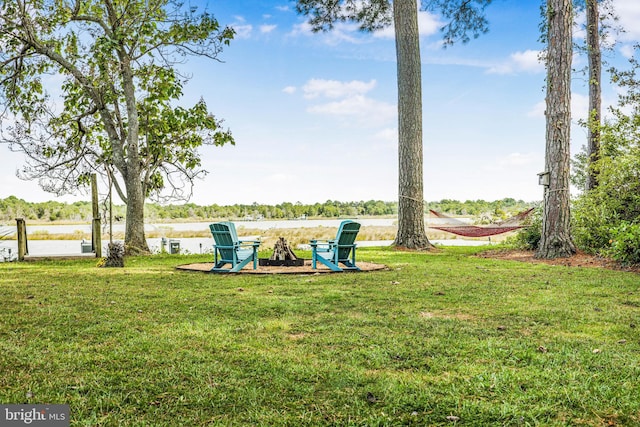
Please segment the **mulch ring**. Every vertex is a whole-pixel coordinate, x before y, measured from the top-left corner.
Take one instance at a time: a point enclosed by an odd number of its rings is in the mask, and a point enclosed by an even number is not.
[[[252,263],[246,266],[239,272],[234,274],[308,274],[335,273],[320,263],[317,264],[317,269],[312,269],[312,260],[305,260],[304,266],[259,266],[254,271]],[[176,269],[183,271],[204,272],[209,273],[214,264],[212,262],[208,263],[196,263],[177,266]],[[356,264],[362,272],[385,270],[389,268],[385,265],[367,262],[357,261]],[[359,272],[355,270],[344,270],[344,272]],[[225,268],[229,267],[228,263]]]
[[[591,267],[640,273],[640,266],[623,266],[612,260],[600,256],[587,254],[580,251],[571,257],[551,259],[541,259],[535,258],[533,251],[511,250],[490,250],[479,254],[480,257],[487,258],[507,260],[512,260],[533,263],[542,263],[550,265],[556,265],[574,267]]]

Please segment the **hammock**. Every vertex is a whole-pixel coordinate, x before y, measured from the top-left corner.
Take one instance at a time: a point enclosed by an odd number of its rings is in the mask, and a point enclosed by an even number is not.
[[[466,237],[484,237],[502,234],[507,232],[516,230],[525,227],[521,224],[526,218],[535,208],[531,208],[503,221],[485,226],[468,225],[461,221],[430,209],[430,213],[438,218],[447,219],[451,225],[430,225],[429,228],[435,229]]]

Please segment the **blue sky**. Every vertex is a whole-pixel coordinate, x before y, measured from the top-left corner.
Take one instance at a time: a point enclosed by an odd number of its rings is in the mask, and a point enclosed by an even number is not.
[[[192,58],[180,68],[191,76],[182,102],[190,106],[202,96],[213,114],[222,119],[235,136],[236,146],[204,148],[201,153],[208,176],[196,184],[192,203],[210,204],[348,201],[376,199],[397,201],[397,161],[396,70],[394,43],[391,30],[374,34],[360,34],[353,25],[343,24],[330,33],[314,34],[289,1],[190,1],[204,7],[224,25],[234,26],[237,36],[220,56],[221,63]],[[425,199],[496,199],[507,197],[532,201],[543,197],[535,175],[544,168],[545,125],[544,114],[544,67],[538,61],[540,0],[509,1],[495,0],[488,10],[490,32],[464,45],[441,48],[438,15],[420,14],[423,73],[423,120]],[[54,196],[39,189],[36,183],[21,181],[14,176],[24,158],[2,146],[0,150],[0,197],[15,195],[30,201],[52,200]],[[633,43],[640,39],[640,3],[635,0],[614,0],[626,33],[620,36],[614,52],[608,54],[608,61],[623,65]],[[587,116],[586,78],[574,75],[573,121]],[[572,132],[572,151],[577,151],[584,143],[587,133],[577,125]],[[616,89],[606,86],[603,98],[605,105],[616,103]],[[576,56],[573,68],[582,68],[587,60]],[[87,195],[67,196],[61,200],[88,199]]]

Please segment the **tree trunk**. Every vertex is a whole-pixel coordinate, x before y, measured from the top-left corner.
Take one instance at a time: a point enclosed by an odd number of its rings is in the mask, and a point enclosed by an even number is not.
[[[126,170],[123,174],[127,191],[127,212],[125,232],[125,253],[129,255],[150,253],[146,240],[144,229],[144,209],[146,193],[142,175],[139,141],[139,122],[135,92],[134,75],[130,66],[131,60],[121,48],[118,52],[121,64],[122,81],[128,117],[126,141],[127,148],[126,155]]]
[[[131,174],[132,176],[127,175],[125,178],[126,182],[127,195],[126,212],[125,241],[125,253],[128,255],[145,254],[150,252],[146,241],[144,229],[144,207],[145,199],[139,175]]]
[[[572,0],[547,0],[548,26],[547,77],[546,112],[546,148],[545,161],[546,169],[549,173],[549,186],[545,188],[544,203],[544,210],[540,245],[536,254],[537,258],[549,258],[566,257],[574,254],[576,250],[571,238],[570,227],[570,193],[569,189],[570,141],[571,112],[570,108],[571,94],[572,36]]]
[[[398,231],[394,245],[411,249],[427,249],[432,247],[426,235],[424,221],[423,165],[421,67],[417,13],[417,5],[415,0],[394,0],[393,5],[397,60],[398,102],[399,140],[398,144],[399,158],[399,190]]]
[[[602,62],[599,35],[599,19],[598,0],[586,0],[587,32],[587,45],[589,68],[589,107],[588,130],[588,171],[586,185],[587,191],[594,189],[597,186],[598,180],[597,172],[593,166],[600,156],[600,135],[601,113],[601,74]]]

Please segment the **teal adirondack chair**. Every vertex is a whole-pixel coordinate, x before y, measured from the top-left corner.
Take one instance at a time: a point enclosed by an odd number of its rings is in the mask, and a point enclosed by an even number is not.
[[[321,241],[316,239],[312,240],[310,244],[312,249],[312,267],[316,270],[318,261],[334,271],[353,270],[360,270],[356,265],[356,247],[355,240],[360,228],[360,224],[350,220],[341,221],[335,239],[325,241]],[[340,268],[339,264],[343,264],[345,266]]]
[[[214,250],[214,265],[211,272],[237,272],[253,260],[253,269],[257,269],[257,263],[258,259],[257,250],[261,241],[239,240],[237,234],[235,226],[232,222],[221,222],[214,223],[209,226],[215,242],[213,246]],[[231,268],[221,268],[227,264],[231,264]]]

